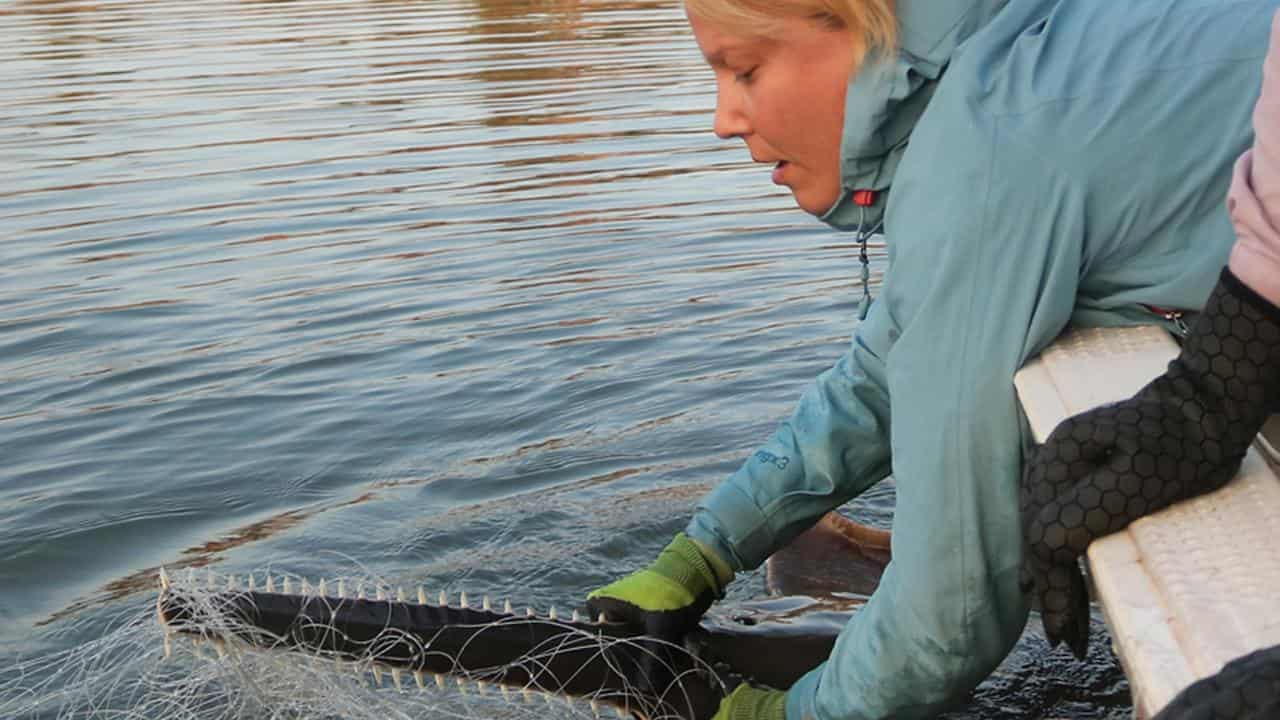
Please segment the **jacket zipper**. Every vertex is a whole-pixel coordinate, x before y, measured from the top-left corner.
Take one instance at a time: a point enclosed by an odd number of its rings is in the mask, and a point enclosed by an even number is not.
[[[1189,335],[1190,329],[1185,319],[1186,314],[1184,311],[1171,309],[1150,305],[1144,305],[1148,310],[1159,315],[1165,320],[1172,325],[1175,331],[1181,338],[1185,338]]]

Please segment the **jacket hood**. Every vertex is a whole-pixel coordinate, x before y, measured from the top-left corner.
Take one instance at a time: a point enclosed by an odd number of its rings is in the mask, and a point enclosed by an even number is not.
[[[945,69],[959,45],[989,22],[1010,0],[899,0],[896,11],[899,23],[899,48],[894,52],[869,55],[847,88],[841,155],[842,193],[837,201],[820,219],[839,230],[857,229],[861,218],[872,228],[881,221],[894,174],[907,145],[909,135],[925,109]],[[853,202],[852,195],[855,190],[876,190],[876,202],[864,209]]]

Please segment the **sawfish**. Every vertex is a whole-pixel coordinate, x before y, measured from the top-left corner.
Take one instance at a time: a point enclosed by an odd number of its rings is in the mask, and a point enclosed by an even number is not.
[[[509,603],[498,609],[487,598],[473,605],[466,597],[430,599],[425,594],[364,597],[333,596],[323,584],[302,588],[289,585],[211,592],[181,586],[162,575],[156,612],[167,629],[222,642],[230,640],[257,647],[286,648],[369,666],[376,673],[390,675],[398,686],[406,674],[423,686],[429,677],[442,684],[446,677],[496,687],[503,692],[540,692],[588,699],[594,707],[604,704],[633,717],[702,720],[713,716],[721,700],[741,681],[784,689],[826,659],[847,619],[875,588],[890,558],[890,533],[831,513],[768,560],[765,583],[775,599],[741,605],[728,617],[710,616],[679,642],[645,636],[638,628],[600,618],[515,612]]]
[[[679,644],[645,636],[633,627],[597,618],[523,611],[464,596],[429,598],[423,593],[362,596],[322,585],[279,584],[265,588],[213,591],[162,581],[157,614],[169,630],[219,642],[230,640],[255,647],[287,649],[350,663],[380,684],[389,675],[394,683],[463,683],[504,693],[585,699],[595,709],[611,706],[623,715],[654,719],[705,720],[714,714],[721,699],[742,681],[783,689],[827,659],[841,630],[876,588],[891,556],[890,533],[831,513],[768,560],[764,573],[769,599],[716,606]],[[1067,652],[1052,652],[1038,621],[1031,621],[1008,658],[972,694],[960,699],[956,717],[1007,720],[1034,718],[1128,718],[1133,710],[1128,688],[1097,608],[1091,608],[1089,655],[1082,663]]]

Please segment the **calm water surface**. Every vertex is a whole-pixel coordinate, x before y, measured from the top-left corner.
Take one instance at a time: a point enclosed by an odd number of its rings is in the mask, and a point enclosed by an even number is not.
[[[79,643],[121,611],[141,610],[153,596],[155,567],[213,567],[224,573],[277,568],[309,576],[360,573],[399,583],[518,596],[538,606],[572,606],[587,590],[649,559],[686,520],[694,501],[771,431],[806,385],[841,352],[854,325],[858,268],[854,243],[801,213],[740,147],[710,134],[713,86],[674,2],[642,0],[222,1],[0,2],[0,526],[0,656],[31,657]],[[864,521],[888,524],[893,490],[882,486],[853,510]],[[758,575],[734,588],[738,598],[762,593]],[[875,280],[884,265],[873,247]]]

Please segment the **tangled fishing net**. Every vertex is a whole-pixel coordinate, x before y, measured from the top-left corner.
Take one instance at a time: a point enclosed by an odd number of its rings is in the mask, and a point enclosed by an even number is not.
[[[379,652],[402,640],[391,628],[356,657],[319,650],[280,647],[282,641],[237,620],[222,604],[236,595],[235,579],[203,573],[179,576],[169,581],[189,610],[180,633],[158,621],[154,595],[146,605],[132,603],[97,638],[57,653],[17,662],[0,673],[0,718],[162,718],[210,720],[216,718],[583,718],[625,716],[616,706],[628,707],[627,696],[569,698],[538,682],[515,688],[484,682],[511,668],[490,668],[483,672],[421,673],[392,669],[379,662]],[[347,579],[328,582],[327,593],[336,596],[339,583],[354,597],[395,599],[402,591],[366,581]],[[579,651],[588,643],[603,653],[610,647],[634,641],[573,632],[566,641]],[[534,669],[568,648],[564,644],[541,648],[517,661]],[[320,596],[320,587],[305,586],[300,577],[273,581],[273,590]],[[676,674],[698,665],[691,657]],[[636,654],[608,654],[612,658],[634,658]],[[626,676],[633,668],[617,668]],[[241,578],[241,592],[249,585]]]

